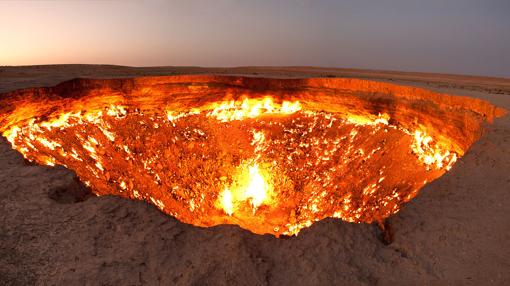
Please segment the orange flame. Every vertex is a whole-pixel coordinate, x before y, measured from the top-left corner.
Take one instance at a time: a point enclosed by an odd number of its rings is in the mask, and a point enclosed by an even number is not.
[[[449,170],[457,158],[457,154],[439,139],[430,137],[422,127],[412,131],[390,124],[389,114],[340,114],[303,110],[300,101],[276,101],[270,97],[215,102],[183,111],[165,110],[156,111],[154,117],[146,116],[138,111],[128,110],[125,106],[111,103],[102,109],[64,112],[44,120],[32,119],[8,126],[3,133],[13,147],[29,159],[48,165],[64,165],[69,163],[80,170],[83,181],[90,186],[102,185],[105,194],[113,187],[125,196],[150,201],[160,209],[177,217],[181,215],[175,202],[163,196],[157,198],[136,188],[132,178],[128,178],[123,174],[113,178],[111,161],[113,157],[105,154],[106,145],[115,145],[116,159],[133,165],[138,161],[138,170],[145,171],[154,184],[153,191],[164,187],[175,197],[187,203],[186,212],[204,211],[205,218],[213,213],[221,213],[222,220],[214,218],[213,223],[247,221],[246,225],[261,232],[268,231],[263,227],[259,228],[258,217],[276,219],[275,233],[280,234],[297,234],[302,228],[310,226],[315,221],[331,215],[351,222],[370,221],[374,219],[366,213],[379,211],[387,215],[399,211],[399,202],[411,199],[417,191],[410,192],[403,196],[396,190],[384,190],[388,176],[382,173],[363,182],[357,202],[351,195],[337,196],[338,179],[336,175],[346,171],[341,169],[357,158],[368,159],[381,149],[376,146],[371,149],[356,141],[363,131],[370,130],[371,134],[393,130],[402,131],[408,143],[402,147],[406,154],[411,150],[419,163],[435,170]],[[200,196],[186,197],[195,190],[188,185],[186,190],[166,179],[171,173],[156,165],[163,158],[153,155],[165,150],[152,150],[150,155],[134,149],[131,144],[123,142],[121,118],[138,115],[145,127],[163,128],[175,135],[168,142],[177,142],[176,132],[182,129],[189,136],[206,136],[206,131],[181,123],[195,116],[203,120],[213,119],[207,126],[232,128],[229,122],[270,117],[278,121],[291,114],[303,115],[307,118],[297,125],[298,116],[293,116],[277,136],[262,128],[252,128],[244,130],[243,136],[252,136],[251,140],[244,140],[251,153],[236,162],[236,169],[206,198],[203,192]],[[274,144],[287,144],[281,154],[274,155],[272,160],[281,159],[277,164],[288,164],[286,168],[298,166],[310,174],[316,166],[328,166],[320,175],[311,179],[303,176],[308,183],[300,188],[306,188],[306,200],[299,201],[299,218],[291,204],[281,194],[280,186],[275,183],[282,174],[275,171],[276,161],[268,161],[267,155],[274,150]],[[84,129],[79,132],[72,132],[72,138],[62,138],[55,134],[66,129],[78,128],[94,126],[96,134]],[[288,206],[289,217],[277,209],[282,206]],[[343,136],[336,132],[343,126],[347,126]],[[205,206],[214,205],[214,212],[209,213]],[[190,215],[184,219],[197,223]],[[342,159],[334,156],[339,153],[343,154]],[[419,182],[413,188],[426,184]],[[301,139],[307,134],[309,141]],[[373,198],[378,198],[377,202],[369,202]],[[189,145],[195,145],[195,137]],[[287,138],[281,134],[291,134]],[[238,152],[232,148],[228,152]],[[386,192],[384,196],[378,193]]]

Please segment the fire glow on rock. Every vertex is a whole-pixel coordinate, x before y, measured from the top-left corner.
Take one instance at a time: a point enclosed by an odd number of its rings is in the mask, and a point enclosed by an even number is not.
[[[316,108],[305,108],[313,104],[295,98],[283,99],[266,91],[261,97],[249,93],[196,104],[187,109],[173,108],[167,104],[147,110],[103,96],[102,101],[68,99],[46,102],[53,110],[49,116],[30,115],[32,105],[26,104],[2,119],[8,122],[1,131],[14,148],[30,161],[48,165],[62,165],[75,171],[81,180],[98,195],[112,194],[148,201],[164,212],[184,222],[203,227],[225,224],[236,224],[257,234],[292,235],[326,217],[334,217],[351,222],[366,222],[379,221],[398,211],[402,204],[412,199],[423,185],[447,172],[465,150],[446,136],[432,137],[425,124],[402,125],[382,109],[376,113],[334,112]]]

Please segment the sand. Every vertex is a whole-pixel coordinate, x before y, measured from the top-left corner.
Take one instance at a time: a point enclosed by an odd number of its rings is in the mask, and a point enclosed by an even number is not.
[[[27,164],[19,153],[11,149],[4,138],[0,138],[0,208],[2,215],[0,226],[0,285],[216,285],[407,285],[411,284],[490,285],[510,284],[510,116],[506,116],[489,125],[485,134],[448,173],[424,187],[417,197],[388,221],[394,230],[394,242],[388,246],[381,242],[379,229],[374,225],[346,223],[335,219],[326,219],[301,232],[299,236],[285,239],[256,235],[235,226],[220,226],[212,228],[200,228],[184,224],[143,202],[131,201],[117,197],[92,197],[82,202],[74,202],[74,198],[58,191],[64,189],[80,189],[70,171],[60,167],[53,168]],[[35,86],[50,86],[75,77],[104,78],[147,75],[211,73],[282,77],[356,77],[422,87],[437,91],[480,98],[510,110],[510,80],[506,79],[429,74],[316,68],[216,68],[212,69],[187,67],[136,68],[113,66],[66,65],[62,66],[0,67],[0,92]]]

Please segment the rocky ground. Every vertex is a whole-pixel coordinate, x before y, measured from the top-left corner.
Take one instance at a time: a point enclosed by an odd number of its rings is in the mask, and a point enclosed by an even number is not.
[[[0,285],[7,285],[252,285],[408,285],[412,284],[471,285],[509,285],[510,279],[510,115],[487,127],[487,132],[448,173],[424,187],[419,196],[388,220],[394,232],[394,242],[388,246],[381,242],[379,229],[373,225],[345,223],[335,219],[326,219],[301,232],[299,236],[285,239],[256,235],[235,226],[220,226],[212,228],[199,228],[181,223],[145,203],[113,197],[91,197],[81,202],[85,195],[71,172],[61,167],[53,168],[27,164],[19,154],[2,138],[0,144]],[[22,87],[51,85],[75,77],[120,77],[163,74],[196,73],[245,74],[255,76],[295,77],[300,76],[338,76],[358,77],[424,87],[438,91],[481,98],[510,110],[510,80],[459,76],[310,68],[246,68],[224,69],[180,68],[134,68],[111,66],[74,66],[0,67],[0,93]]]

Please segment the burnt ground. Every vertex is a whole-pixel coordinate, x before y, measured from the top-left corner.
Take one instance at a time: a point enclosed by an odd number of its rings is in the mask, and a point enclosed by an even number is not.
[[[326,219],[301,232],[299,236],[283,239],[252,234],[235,226],[200,228],[184,224],[143,202],[131,201],[117,197],[91,197],[74,180],[72,172],[60,167],[53,168],[27,164],[20,154],[10,148],[5,139],[0,139],[0,285],[218,285],[331,285],[407,285],[411,284],[472,285],[509,285],[510,276],[510,115],[487,127],[487,132],[448,173],[424,187],[418,196],[388,221],[394,232],[394,243],[386,245],[380,241],[381,233],[375,225],[345,223],[335,219]],[[510,80],[442,75],[376,72],[328,69],[326,73],[317,74],[316,69],[275,68],[233,69],[231,73],[261,76],[355,76],[357,71],[361,77],[425,87],[438,91],[481,98],[510,110]],[[0,92],[23,87],[49,85],[77,76],[104,77],[207,72],[230,73],[228,69],[170,68],[154,68],[140,69],[106,66],[47,66],[35,67],[0,68]]]

